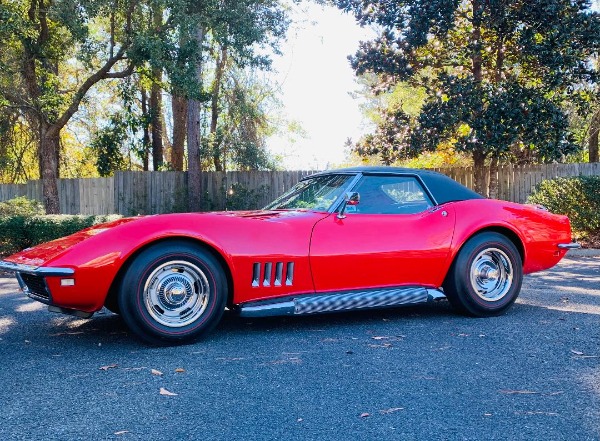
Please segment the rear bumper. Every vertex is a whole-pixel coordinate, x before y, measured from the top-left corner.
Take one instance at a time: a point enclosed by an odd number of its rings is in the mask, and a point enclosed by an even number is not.
[[[581,248],[581,245],[579,243],[573,242],[571,243],[561,243],[556,246],[561,249],[566,249],[568,250],[573,249],[577,249]]]

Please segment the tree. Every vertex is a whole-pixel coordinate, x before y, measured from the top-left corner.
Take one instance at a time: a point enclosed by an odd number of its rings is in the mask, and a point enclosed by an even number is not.
[[[567,131],[568,119],[560,105],[575,92],[575,84],[594,82],[596,74],[586,61],[600,44],[600,16],[590,11],[588,1],[552,0],[523,1],[517,0],[402,0],[397,2],[352,0],[335,0],[339,8],[354,14],[360,24],[377,24],[382,32],[375,41],[363,42],[350,63],[359,75],[369,72],[379,76],[378,89],[387,90],[401,80],[414,87],[424,88],[428,96],[415,123],[407,129],[408,120],[397,114],[386,133],[397,124],[396,136],[403,142],[385,144],[388,156],[398,158],[414,156],[422,151],[435,149],[441,142],[452,142],[456,151],[468,153],[472,157],[475,170],[475,190],[488,195],[484,170],[486,159],[494,168],[501,159],[516,159],[547,162],[560,159],[577,148]]]
[[[3,87],[0,93],[11,105],[17,106],[26,113],[37,135],[40,169],[43,185],[44,206],[48,213],[59,213],[58,191],[56,181],[59,175],[60,132],[75,113],[92,87],[100,81],[110,78],[122,78],[131,74],[133,66],[127,62],[127,52],[137,38],[144,38],[134,27],[134,15],[139,12],[139,3],[134,0],[119,2],[104,0],[83,3],[72,0],[57,1],[49,0],[18,0],[0,3],[0,44],[9,49],[17,63],[10,66],[18,90],[22,89],[25,93],[16,95],[13,88]],[[68,60],[77,60],[81,67],[81,80],[76,84],[65,84],[60,73],[61,66]],[[109,29],[98,29],[104,21]]]
[[[190,1],[188,9],[189,14],[197,17],[194,24],[188,27],[182,38],[185,47],[191,41],[195,50],[187,64],[197,88],[186,86],[187,112],[188,183],[190,208],[196,211],[200,206],[200,171],[201,125],[200,116],[202,102],[209,100],[209,94],[202,93],[204,67],[202,50],[207,36],[235,55],[238,65],[248,64],[268,66],[269,58],[256,52],[258,48],[270,46],[276,50],[278,40],[284,36],[288,23],[285,11],[278,0],[226,0],[218,2],[207,2],[199,3]]]

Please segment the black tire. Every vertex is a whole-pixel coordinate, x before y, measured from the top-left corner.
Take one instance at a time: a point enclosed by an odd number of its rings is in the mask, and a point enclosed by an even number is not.
[[[118,296],[109,294],[105,300],[104,307],[114,314],[120,314],[120,311],[118,301]]]
[[[522,259],[515,245],[504,235],[493,232],[484,232],[473,237],[464,244],[451,266],[443,286],[444,292],[452,306],[461,313],[478,317],[495,316],[503,313],[514,303],[520,292],[523,276]]]
[[[199,245],[181,240],[172,240],[151,246],[138,255],[128,268],[120,284],[118,302],[120,313],[128,327],[140,338],[152,344],[176,344],[192,342],[212,330],[220,320],[224,312],[227,296],[227,281],[222,267],[211,253]]]

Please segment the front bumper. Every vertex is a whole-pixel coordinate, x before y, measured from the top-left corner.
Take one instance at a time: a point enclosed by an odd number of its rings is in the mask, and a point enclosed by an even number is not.
[[[21,264],[17,264],[12,262],[0,260],[0,270],[12,272],[29,274],[43,277],[50,276],[70,276],[74,274],[74,270],[70,268],[48,267],[38,267],[30,265]]]
[[[29,297],[44,304],[53,305],[51,293],[45,278],[49,276],[73,276],[74,270],[70,268],[44,267],[38,267],[30,265],[18,264],[11,262],[2,260],[0,263],[0,270],[2,270],[16,273],[16,277],[22,290]]]

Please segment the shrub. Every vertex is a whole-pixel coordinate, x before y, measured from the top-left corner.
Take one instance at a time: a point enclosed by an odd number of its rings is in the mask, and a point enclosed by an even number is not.
[[[25,224],[26,217],[22,216],[0,216],[0,256],[10,254],[27,247],[28,246],[28,242],[25,236],[26,231]]]
[[[118,215],[102,216],[64,215],[49,215],[33,216],[29,217],[17,215],[18,216],[0,216],[0,255],[8,255],[28,247],[69,235],[90,226],[120,218]]]
[[[529,203],[541,204],[554,213],[567,215],[570,219],[573,231],[578,237],[586,238],[592,235],[597,235],[600,231],[600,176],[579,176],[575,177],[557,178],[541,182],[535,189],[528,199]]]
[[[25,197],[21,196],[0,203],[0,217],[5,216],[32,216],[44,214],[44,209],[41,203],[36,200],[32,200]]]

